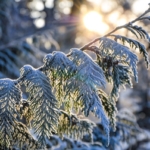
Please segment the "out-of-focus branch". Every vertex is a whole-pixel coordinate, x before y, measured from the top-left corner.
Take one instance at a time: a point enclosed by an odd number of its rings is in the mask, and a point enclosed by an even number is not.
[[[0,50],[2,50],[6,48],[16,46],[19,40],[20,41],[24,41],[26,38],[31,37],[36,35],[41,34],[44,32],[46,32],[53,29],[53,27],[60,26],[69,26],[67,25],[71,26],[75,26],[79,23],[76,21],[69,21],[71,20],[67,21],[59,21],[61,20],[57,21],[50,22],[48,23],[50,24],[45,27],[35,30],[37,31],[32,31],[31,29],[31,32],[26,34],[26,35],[19,37],[18,37],[10,42],[6,44],[0,46]]]

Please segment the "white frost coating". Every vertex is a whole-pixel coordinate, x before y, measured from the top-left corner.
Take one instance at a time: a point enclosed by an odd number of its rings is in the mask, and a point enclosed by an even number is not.
[[[112,72],[114,72],[113,77],[113,87],[111,93],[111,97],[115,102],[119,96],[119,92],[120,86],[123,86],[123,88],[126,84],[132,87],[132,84],[131,79],[132,73],[129,67],[128,66],[118,65],[114,67],[114,71]]]
[[[77,72],[75,76],[72,78],[75,78],[80,81],[83,81],[84,82],[92,88],[92,89],[101,88],[102,86],[105,87],[106,82],[105,77],[103,71],[99,66],[99,65],[94,62],[90,56],[80,50],[76,48],[72,48],[74,49],[71,49],[70,58],[72,61],[78,65]]]
[[[66,89],[66,95],[68,95],[68,93],[73,93],[73,92],[77,93],[73,96],[74,98],[74,103],[78,103],[80,100],[81,106],[76,106],[79,108],[81,107],[82,111],[83,111],[85,116],[88,116],[89,114],[89,112],[93,112],[95,116],[101,119],[101,122],[104,128],[104,130],[106,134],[108,139],[108,144],[109,142],[109,121],[105,113],[100,99],[96,92],[89,86],[85,83],[81,81],[74,79],[73,79],[67,84]]]
[[[38,140],[44,145],[46,141],[45,142],[45,137],[49,137],[50,136],[52,131],[56,132],[55,131],[55,127],[57,123],[58,117],[58,112],[54,109],[57,109],[57,101],[54,96],[51,90],[51,86],[49,83],[49,79],[41,72],[37,69],[35,69],[31,66],[30,65],[26,65],[21,68],[21,75],[23,75],[19,78],[23,78],[23,83],[26,87],[27,92],[29,92],[29,96],[28,100],[30,103],[35,115],[34,116],[32,122],[32,124],[35,130],[35,132],[37,135]]]
[[[12,105],[14,105],[14,103],[19,103],[19,102],[21,99],[21,93],[20,89],[14,84],[16,83],[15,80],[13,80],[5,78],[6,79],[1,79],[0,82],[0,98],[3,102],[3,100],[8,100],[6,99],[13,101]]]
[[[122,45],[112,40],[105,37],[101,38],[100,39],[100,52],[102,55],[103,56],[108,56],[112,57],[122,63],[127,63],[130,68],[131,68],[134,75],[135,81],[138,82],[137,69],[137,65],[138,59],[136,55],[130,51],[128,47]]]
[[[145,61],[147,65],[147,69],[149,66],[149,58],[148,53],[144,45],[141,43],[137,41],[123,36],[119,35],[114,35],[115,37],[116,42],[118,39],[122,41],[124,45],[126,41],[130,46],[130,47],[135,49],[138,48],[140,52],[141,54],[142,52],[144,59],[145,57]]]
[[[54,70],[58,71],[58,73],[62,72],[62,71],[66,73],[70,73],[70,74],[76,71],[76,67],[74,63],[70,60],[69,59],[63,52],[58,52],[54,51],[53,54],[49,54],[45,56],[44,61],[44,67],[42,67],[46,70],[52,71],[49,69],[56,69]]]
[[[10,79],[6,79],[1,79],[0,82],[0,142],[2,143],[6,143],[8,145],[13,139],[14,132],[16,128],[17,124],[16,121],[18,120],[14,117],[17,113],[16,108],[16,104],[20,104],[19,103],[21,99],[21,92],[17,86],[15,85],[15,81]],[[12,137],[12,138],[8,138],[11,137]]]

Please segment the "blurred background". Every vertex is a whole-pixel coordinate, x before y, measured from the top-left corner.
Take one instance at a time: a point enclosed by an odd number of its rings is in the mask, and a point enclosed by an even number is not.
[[[0,78],[4,78],[8,77],[14,79],[19,77],[19,69],[26,64],[30,64],[35,67],[41,66],[44,55],[53,51],[58,51],[69,52],[70,48],[77,47],[78,49],[95,38],[100,37],[104,35],[116,27],[127,23],[145,11],[148,7],[149,0],[78,0],[0,0]],[[138,69],[139,73],[139,83],[134,83],[133,89],[126,88],[126,90],[122,89],[120,92],[120,97],[118,103],[118,109],[127,108],[136,115],[139,126],[146,130],[150,130],[150,71],[146,69],[143,59],[137,50],[139,57]],[[138,22],[138,25],[143,27],[146,31],[150,32],[150,20],[146,20],[142,22]],[[136,38],[126,30],[122,29],[116,33],[132,38]],[[145,40],[140,40],[146,47],[148,52],[150,52],[150,44]],[[107,92],[110,89],[108,84]],[[150,144],[149,140],[147,143]]]

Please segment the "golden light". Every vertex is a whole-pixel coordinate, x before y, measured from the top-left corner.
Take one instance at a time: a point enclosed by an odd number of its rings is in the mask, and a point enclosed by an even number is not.
[[[136,14],[140,14],[144,12],[146,10],[144,9],[150,7],[148,5],[150,1],[148,0],[144,0],[144,3],[143,0],[138,0],[134,2],[132,6],[133,13],[134,11]],[[139,10],[139,8],[140,8],[140,9]]]
[[[92,11],[88,13],[84,16],[83,21],[86,28],[91,31],[100,33],[101,34],[105,34],[108,30],[109,28],[107,24],[106,24],[102,21],[102,17],[99,13],[95,11]]]

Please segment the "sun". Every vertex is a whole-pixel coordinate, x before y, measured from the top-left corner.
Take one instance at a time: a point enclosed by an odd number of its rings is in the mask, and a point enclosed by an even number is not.
[[[101,33],[99,34],[103,34],[107,32],[109,28],[108,25],[103,22],[102,17],[99,13],[95,11],[90,11],[92,12],[88,12],[83,18],[83,22],[86,28],[91,31]]]

